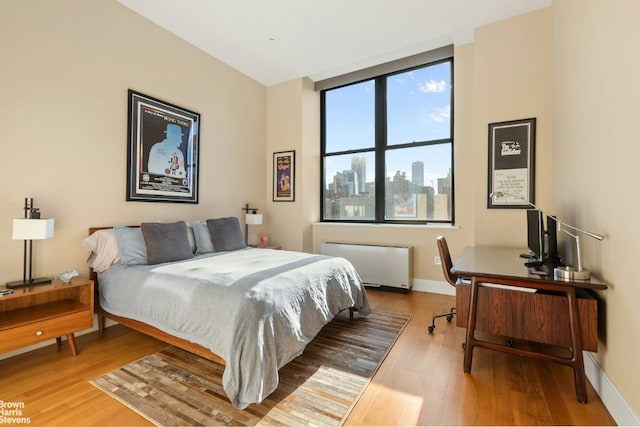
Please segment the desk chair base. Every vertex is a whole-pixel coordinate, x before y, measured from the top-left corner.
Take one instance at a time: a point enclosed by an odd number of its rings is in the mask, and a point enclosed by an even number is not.
[[[446,313],[433,316],[432,320],[432,324],[428,327],[428,332],[432,334],[436,326],[435,325],[435,319],[442,317],[446,317],[448,323],[452,323],[451,322],[456,313],[456,308],[452,307],[449,313]]]

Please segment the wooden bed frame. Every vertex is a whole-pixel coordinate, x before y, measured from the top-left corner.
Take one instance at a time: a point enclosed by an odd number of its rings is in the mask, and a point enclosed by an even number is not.
[[[201,345],[171,335],[155,327],[136,320],[111,314],[106,311],[100,306],[99,291],[99,287],[97,273],[90,269],[90,278],[95,282],[95,312],[98,316],[98,325],[100,334],[104,332],[106,318],[114,321],[132,329],[160,340],[177,347],[218,363],[225,365],[224,359]],[[92,227],[88,229],[90,235],[99,230],[108,229],[113,227]],[[130,226],[133,228],[139,228],[139,226]]]
[[[99,289],[99,283],[97,273],[90,268],[90,278],[94,281],[95,297],[94,310],[98,317],[98,325],[100,334],[104,332],[106,318],[114,321],[132,329],[160,340],[172,345],[213,361],[222,365],[226,365],[224,359],[206,348],[200,345],[169,334],[155,327],[139,321],[109,313],[100,306]],[[89,230],[89,235],[100,230],[109,229],[114,227],[91,227]],[[356,309],[352,306],[349,310],[350,320],[353,320],[353,316]],[[135,228],[139,228],[139,225],[129,227]]]

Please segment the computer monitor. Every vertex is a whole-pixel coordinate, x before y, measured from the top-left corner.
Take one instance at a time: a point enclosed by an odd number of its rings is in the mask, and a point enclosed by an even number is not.
[[[557,238],[558,228],[558,222],[556,217],[549,215],[546,218],[546,231],[547,239],[546,254],[543,262],[552,264],[557,265],[561,264],[561,259],[558,252]]]
[[[544,257],[544,237],[543,216],[542,212],[536,209],[529,209],[527,212],[527,225],[528,247],[538,261],[542,261]]]

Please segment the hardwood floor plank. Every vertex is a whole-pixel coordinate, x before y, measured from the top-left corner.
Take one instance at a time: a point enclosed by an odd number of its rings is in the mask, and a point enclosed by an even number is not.
[[[433,314],[447,312],[455,302],[455,297],[416,292],[407,295],[370,289],[369,294],[374,310],[411,314],[412,318],[345,423],[352,426],[387,425],[614,425],[613,421],[592,387],[588,385],[589,403],[585,405],[576,401],[571,368],[479,349],[475,352],[472,374],[464,374],[462,369],[464,330],[442,318],[437,320],[433,335],[426,332]],[[31,425],[57,425],[144,426],[152,424],[93,386],[87,381],[166,347],[164,343],[120,326],[112,326],[102,335],[94,333],[77,337],[79,354],[75,357],[71,355],[68,345],[53,345],[0,361],[0,400],[7,402],[24,402],[23,415],[31,419]]]

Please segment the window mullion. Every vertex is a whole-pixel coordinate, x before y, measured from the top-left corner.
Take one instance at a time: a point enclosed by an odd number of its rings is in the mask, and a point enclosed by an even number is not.
[[[378,77],[375,82],[375,149],[376,153],[375,160],[375,197],[375,210],[376,222],[384,222],[385,214],[385,189],[386,175],[385,154],[387,134],[386,88],[386,78]]]

